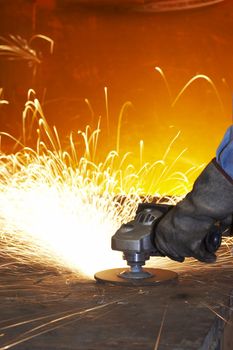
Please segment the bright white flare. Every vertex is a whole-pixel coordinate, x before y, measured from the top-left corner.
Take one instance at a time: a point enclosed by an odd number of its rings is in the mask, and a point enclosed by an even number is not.
[[[1,250],[4,255],[8,255],[20,262],[28,264],[38,263],[47,266],[53,266],[59,269],[66,268],[90,277],[100,270],[124,265],[121,253],[111,251],[111,237],[123,222],[129,221],[134,214],[140,200],[139,191],[133,187],[127,191],[129,197],[125,197],[124,187],[131,187],[129,174],[127,170],[120,167],[114,168],[113,164],[116,154],[109,153],[104,163],[96,164],[89,159],[84,157],[78,160],[73,148],[73,157],[66,152],[56,151],[45,147],[45,142],[41,141],[36,152],[26,147],[14,154],[6,155],[0,153],[0,220]],[[124,176],[124,170],[127,174],[123,185],[121,180]],[[135,180],[135,174],[131,177]],[[49,138],[48,144],[52,142]]]
[[[121,254],[113,253],[110,248],[110,239],[120,224],[115,201],[110,197],[93,197],[91,204],[87,193],[82,193],[86,189],[70,189],[63,185],[59,188],[37,183],[31,184],[26,188],[18,188],[8,187],[5,191],[0,193],[0,206],[1,220],[0,224],[2,231],[2,238],[8,239],[8,247],[4,248],[19,256],[24,255],[25,259],[44,263],[53,262],[53,264],[70,267],[71,269],[78,270],[85,275],[92,276],[96,271],[107,268],[119,266],[123,265]],[[10,239],[16,243],[11,251],[12,247],[9,243]]]

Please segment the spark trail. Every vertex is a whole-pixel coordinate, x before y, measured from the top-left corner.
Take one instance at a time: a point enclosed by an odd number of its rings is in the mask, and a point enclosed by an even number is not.
[[[1,245],[4,255],[14,259],[23,264],[41,264],[45,266],[55,266],[59,269],[67,268],[90,277],[98,270],[123,265],[121,254],[111,251],[110,246],[111,237],[121,224],[130,220],[134,215],[139,202],[149,199],[145,195],[145,183],[147,176],[153,174],[157,162],[153,164],[143,164],[137,170],[130,162],[127,154],[122,156],[115,150],[110,151],[102,162],[97,162],[95,156],[97,152],[100,134],[99,124],[97,130],[91,131],[89,126],[85,131],[70,135],[70,150],[63,150],[56,128],[50,128],[43,114],[39,101],[35,98],[27,101],[23,115],[23,132],[22,140],[17,140],[12,136],[1,132],[2,137],[8,137],[14,141],[19,150],[11,154],[0,153],[0,209]],[[162,161],[160,180],[162,180],[172,174],[172,168],[166,166],[166,155]],[[26,144],[28,138],[35,130],[37,134],[37,140],[34,148],[29,148]],[[84,151],[82,156],[78,156],[77,141],[80,137],[83,141]],[[181,188],[185,179],[188,184],[188,174],[180,178]],[[152,187],[150,194],[159,195],[156,187]],[[30,90],[29,97],[33,94]]]

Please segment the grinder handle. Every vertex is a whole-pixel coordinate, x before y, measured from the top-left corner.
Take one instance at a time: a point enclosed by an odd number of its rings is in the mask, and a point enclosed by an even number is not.
[[[205,237],[203,241],[203,243],[205,246],[206,250],[210,253],[214,253],[218,250],[221,245],[222,239],[222,235],[225,229],[221,222],[217,222],[215,223],[214,223]],[[156,233],[156,227],[158,224],[163,218],[167,213],[170,210],[174,207],[174,205],[164,204],[155,204],[151,203],[149,204],[145,204],[140,207],[139,208],[139,212],[147,208],[153,208],[157,209],[161,211],[161,215],[156,221],[154,224],[153,234],[155,235]],[[151,252],[153,256],[159,255],[157,249],[154,250],[156,251]],[[152,242],[154,242],[154,237],[150,237],[152,238]]]
[[[222,240],[222,236],[226,230],[226,227],[220,222],[215,222],[217,223],[213,224],[203,241],[203,243],[208,252],[213,253],[214,253],[218,250],[221,245]],[[157,226],[159,222],[168,212],[170,210],[175,206],[173,205],[167,204],[145,203],[141,203],[138,208],[137,213],[144,211],[146,209],[155,209],[160,211],[161,212],[161,216],[154,222],[154,225],[153,234],[151,238],[152,245],[154,245],[154,235],[156,235],[156,226]],[[161,255],[158,250],[154,246],[155,250],[151,251],[151,256],[157,256]]]

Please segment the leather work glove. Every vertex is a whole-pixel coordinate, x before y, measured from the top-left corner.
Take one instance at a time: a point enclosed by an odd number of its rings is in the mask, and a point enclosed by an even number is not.
[[[196,180],[193,187],[192,191],[163,217],[156,228],[155,240],[155,244],[157,248],[163,255],[180,262],[184,261],[185,257],[193,257],[203,262],[210,263],[216,261],[216,255],[208,251],[204,243],[205,238],[212,226],[218,221],[227,223],[227,225],[232,224],[233,202],[233,181],[231,173],[233,177],[233,143],[231,127],[227,132],[217,151],[217,160],[213,159],[206,167]],[[228,159],[226,154],[229,150]]]

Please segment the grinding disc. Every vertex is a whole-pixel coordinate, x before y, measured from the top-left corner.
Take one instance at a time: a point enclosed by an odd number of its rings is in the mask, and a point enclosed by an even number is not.
[[[101,283],[106,283],[115,285],[134,286],[150,286],[162,284],[170,282],[176,280],[178,276],[175,272],[168,270],[162,269],[148,268],[142,269],[152,275],[151,277],[138,279],[130,278],[125,278],[118,276],[125,271],[130,270],[126,268],[114,268],[116,269],[111,269],[98,272],[94,276],[97,281]]]

